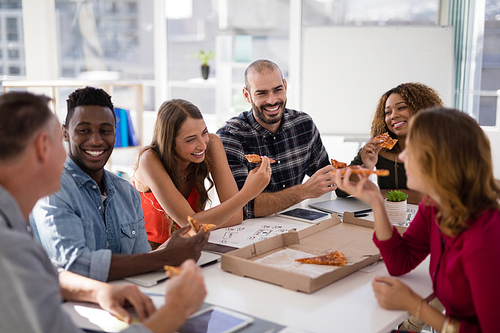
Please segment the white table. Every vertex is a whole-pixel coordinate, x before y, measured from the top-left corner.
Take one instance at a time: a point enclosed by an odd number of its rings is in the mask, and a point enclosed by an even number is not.
[[[296,329],[317,333],[346,332],[381,332],[385,333],[393,329],[409,315],[404,311],[390,311],[382,309],[377,303],[373,293],[371,285],[373,278],[377,275],[389,275],[382,261],[374,266],[365,268],[331,284],[311,294],[291,291],[275,285],[250,278],[237,276],[222,270],[220,263],[215,264],[202,268],[208,293],[205,302],[214,304],[248,314],[269,321]],[[428,271],[429,257],[413,271],[399,278],[421,296],[426,297],[432,294],[432,285]],[[165,283],[161,283],[155,286],[147,288],[140,287],[145,293],[165,294]],[[277,217],[267,217],[256,222],[283,220]],[[243,224],[257,223],[253,220],[247,220]],[[328,195],[314,200],[325,200]],[[297,207],[308,207],[303,202]]]
[[[220,263],[203,268],[203,272],[208,293],[205,302],[214,304],[241,312],[283,325],[318,333],[345,332],[387,332],[394,328],[409,315],[404,311],[388,311],[381,308],[377,303],[372,290],[371,283],[376,275],[389,275],[384,265],[381,261],[373,272],[358,271],[311,294],[291,291],[275,285],[250,278],[243,278],[224,271],[220,267]],[[432,293],[432,286],[428,271],[429,259],[427,258],[420,266],[410,273],[399,278],[421,296],[426,297]],[[149,288],[142,288],[145,292],[156,293],[163,293],[165,288],[163,283]]]

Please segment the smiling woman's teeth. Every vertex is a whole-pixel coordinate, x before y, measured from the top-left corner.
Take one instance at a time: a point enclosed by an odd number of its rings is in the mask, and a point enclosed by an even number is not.
[[[102,151],[91,151],[87,150],[86,153],[90,154],[91,156],[96,157],[102,154],[104,152]]]
[[[398,122],[397,124],[396,122],[393,126],[394,128],[398,128],[402,126],[404,123],[405,122]]]
[[[199,156],[203,155],[204,151],[203,151],[199,153],[193,153],[193,155],[198,156]]]

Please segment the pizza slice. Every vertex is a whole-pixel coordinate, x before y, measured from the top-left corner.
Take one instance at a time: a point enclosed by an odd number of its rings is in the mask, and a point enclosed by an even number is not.
[[[339,169],[348,167],[347,163],[343,162],[340,162],[334,159],[331,159],[331,163],[334,168]]]
[[[333,165],[336,169],[340,169],[341,175],[345,174],[347,169],[351,169],[351,173],[354,174],[358,174],[369,175],[374,174],[378,176],[389,176],[389,170],[385,169],[380,169],[372,170],[365,168],[361,166],[353,165],[355,166],[347,166],[347,164],[343,162],[338,162],[337,160],[331,159],[332,167]],[[332,171],[332,173],[336,174],[336,171]]]
[[[188,215],[187,219],[190,226],[196,233],[200,230],[200,226],[201,227],[203,228],[205,233],[206,233],[216,228],[218,226],[214,224],[199,224],[197,220],[189,216]]]
[[[197,220],[191,217],[192,216],[187,216],[187,219],[190,226],[197,234],[200,229],[200,226]]]
[[[297,259],[294,260],[297,262],[309,264],[329,265],[338,266],[344,266],[347,264],[347,260],[344,254],[338,251],[334,251],[325,255],[313,257]]]
[[[164,267],[166,275],[170,278],[177,275],[181,274],[181,270],[180,268],[175,266],[165,265]]]
[[[397,142],[399,140],[391,138],[387,132],[384,133],[379,135],[373,138],[375,140],[382,140],[384,141],[378,144],[378,145],[388,150],[391,150]]]
[[[245,158],[251,163],[259,164],[262,163],[262,157],[256,154],[247,154],[249,155],[245,155]],[[276,162],[274,159],[270,158],[270,163],[274,163]]]
[[[201,224],[201,227],[203,227],[205,233],[206,233],[216,228],[218,226],[214,224]]]

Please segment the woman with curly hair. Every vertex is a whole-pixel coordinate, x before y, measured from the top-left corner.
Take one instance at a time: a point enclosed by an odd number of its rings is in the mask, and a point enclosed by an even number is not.
[[[384,309],[405,310],[440,332],[496,332],[498,328],[498,316],[500,293],[500,242],[500,188],[493,174],[493,166],[489,140],[476,121],[466,114],[457,110],[438,107],[423,111],[413,116],[410,122],[404,151],[400,153],[406,169],[408,187],[425,194],[414,219],[402,236],[389,221],[380,189],[366,177],[360,177],[357,183],[349,181],[350,169],[344,179],[338,172],[335,178],[338,187],[369,203],[374,213],[375,230],[373,239],[380,251],[390,274],[397,276],[408,273],[417,266],[430,254],[429,272],[432,280],[434,293],[444,305],[445,314],[436,310],[410,288],[394,277],[374,277],[373,288],[378,302]]]
[[[193,217],[200,223],[209,223],[218,225],[231,226],[241,223],[243,219],[243,206],[261,192],[270,181],[270,160],[263,156],[261,165],[250,172],[243,188],[239,191],[231,172],[221,140],[214,134],[209,133],[200,111],[194,104],[182,99],[175,99],[163,103],[159,108],[151,144],[141,150],[135,167],[134,184],[141,194],[142,204],[148,238],[153,248],[156,248],[168,239],[173,229],[187,225],[187,216]],[[208,191],[215,185],[221,204],[205,211],[205,205],[209,200]],[[206,190],[205,181],[210,186]]]
[[[424,109],[435,106],[443,106],[443,102],[435,90],[421,83],[403,83],[383,94],[378,103],[372,123],[371,130],[371,139],[362,147],[355,158],[351,161],[350,165],[362,165],[366,168],[388,169],[390,173],[389,177],[378,177],[378,184],[381,189],[407,189],[405,172],[403,164],[398,158],[398,153],[405,149],[405,140],[408,129],[408,121],[415,114]],[[377,136],[387,131],[391,138],[399,140],[390,151],[377,145],[382,141],[372,139]],[[344,192],[336,190],[337,196],[347,196]]]

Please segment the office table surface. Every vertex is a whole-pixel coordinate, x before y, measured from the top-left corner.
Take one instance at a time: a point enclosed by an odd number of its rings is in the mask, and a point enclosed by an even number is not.
[[[407,311],[391,311],[382,309],[375,299],[371,284],[375,276],[389,276],[385,264],[381,261],[373,265],[362,269],[310,294],[288,290],[280,286],[246,277],[241,277],[222,270],[220,262],[202,268],[208,293],[205,302],[227,308],[282,325],[292,328],[291,332],[303,330],[316,333],[347,332],[387,332],[394,328],[408,316]],[[429,256],[427,259],[411,272],[398,278],[411,287],[415,292],[423,297],[427,297],[432,294],[432,285],[428,270],[429,264]],[[151,294],[165,294],[165,283],[163,282],[151,287],[139,287],[143,292]],[[262,221],[274,221],[281,218],[271,216],[257,220]],[[331,198],[329,194],[313,201],[324,200]],[[246,220],[242,225],[258,222],[254,220]],[[305,202],[295,205],[298,207],[307,207]],[[124,281],[119,281],[114,283],[129,283]],[[309,225],[304,222],[304,228]]]
[[[404,311],[390,311],[382,309],[377,303],[371,285],[373,278],[377,275],[388,275],[387,271],[383,262],[378,262],[375,267],[370,267],[347,276],[311,294],[293,291],[265,282],[246,277],[242,277],[223,271],[218,263],[202,268],[208,293],[205,302],[228,308],[283,325],[316,333],[329,332],[388,332],[407,317],[408,313]],[[426,297],[432,293],[432,286],[428,271],[429,257],[413,271],[399,278],[421,296]],[[141,288],[145,293],[165,293],[165,284],[161,283],[153,287]]]

